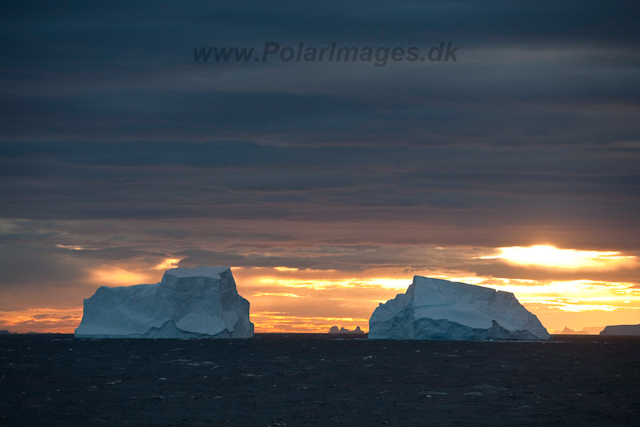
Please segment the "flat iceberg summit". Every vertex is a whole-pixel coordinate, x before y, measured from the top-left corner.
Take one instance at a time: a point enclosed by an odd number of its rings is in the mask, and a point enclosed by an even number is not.
[[[545,340],[551,337],[538,318],[523,307],[512,293],[499,291],[489,288],[444,280],[415,276],[405,294],[399,294],[393,299],[377,307],[370,318],[369,339],[422,340]]]
[[[179,268],[167,270],[160,283],[153,285],[138,285],[126,287],[100,287],[91,298],[84,300],[84,311],[82,320],[74,335],[79,338],[249,338],[254,336],[254,326],[249,317],[250,303],[238,294],[233,276],[229,267],[197,267],[195,268]]]

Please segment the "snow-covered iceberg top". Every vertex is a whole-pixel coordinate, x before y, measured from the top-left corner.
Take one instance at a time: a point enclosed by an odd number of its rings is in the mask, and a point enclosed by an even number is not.
[[[229,267],[200,267],[193,268],[177,268],[166,271],[160,283],[153,285],[140,285],[125,287],[100,287],[91,298],[84,300],[84,311],[81,323],[75,332],[75,336],[81,338],[244,338],[253,337],[254,327],[249,318],[249,302],[238,294],[233,276]]]
[[[518,301],[513,294],[484,287],[438,279],[415,276],[412,283],[405,294],[399,294],[393,299],[377,307],[370,319],[368,339],[426,340],[478,340],[501,339],[549,339],[550,336],[537,317],[524,308]]]

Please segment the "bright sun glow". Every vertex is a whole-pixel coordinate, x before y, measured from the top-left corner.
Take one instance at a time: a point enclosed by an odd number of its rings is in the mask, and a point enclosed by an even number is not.
[[[552,246],[540,245],[529,247],[523,247],[519,246],[498,248],[502,253],[495,257],[481,257],[484,259],[502,259],[511,263],[521,265],[527,265],[547,267],[575,269],[579,268],[602,269],[610,269],[635,263],[637,257],[631,256],[623,256],[620,252],[612,251],[607,252],[593,251],[588,251],[569,249],[559,249]]]

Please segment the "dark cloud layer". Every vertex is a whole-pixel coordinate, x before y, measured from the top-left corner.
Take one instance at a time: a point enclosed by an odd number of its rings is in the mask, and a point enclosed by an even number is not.
[[[499,234],[508,227],[538,227],[542,229],[575,228],[587,234],[612,231],[611,240],[602,242],[604,247],[628,246],[636,238],[640,181],[637,169],[640,151],[628,148],[604,150],[596,147],[567,148],[563,147],[484,149],[480,147],[389,148],[371,147],[325,147],[315,148],[262,146],[254,143],[82,143],[78,142],[34,143],[1,143],[3,177],[0,196],[5,217],[40,219],[228,219],[271,219],[320,222],[369,220],[382,222],[399,220],[417,225],[427,223],[432,226],[453,227],[463,224],[492,229]],[[614,230],[622,227],[630,242],[619,242]],[[472,234],[467,244],[478,244]]]
[[[500,277],[522,277],[523,269],[494,262],[468,261],[494,247],[548,243],[564,247],[640,253],[640,36],[639,3],[582,1],[517,3],[503,1],[306,3],[294,2],[4,2],[0,25],[0,226],[2,288],[19,296],[1,306],[24,306],[37,288],[59,289],[58,302],[86,282],[86,271],[107,264],[137,263],[151,269],[167,257],[182,257],[184,265],[215,263],[251,267],[282,266],[359,272],[370,268],[447,269]],[[425,49],[448,40],[459,47],[456,63],[389,63],[381,68],[368,63],[194,62],[193,47],[254,47],[259,51],[267,40],[293,46],[302,41],[311,46],[415,46]],[[575,274],[532,269],[525,273],[542,280],[576,278]],[[639,280],[635,270],[592,275],[598,280]],[[454,247],[457,254],[447,258],[437,254],[436,247]]]
[[[194,141],[249,140],[265,144],[310,145],[432,145],[478,143],[493,145],[552,145],[611,144],[637,140],[639,36],[633,17],[638,15],[638,6],[628,2],[608,3],[606,7],[598,2],[540,2],[527,6],[501,2],[464,2],[414,3],[329,3],[315,8],[292,2],[238,5],[226,3],[190,2],[178,6],[141,3],[105,4],[94,2],[61,5],[21,2],[5,8],[2,33],[3,79],[1,124],[5,138],[40,140],[119,140]],[[295,46],[301,40],[309,45],[324,46],[336,40],[340,45],[417,46],[423,50],[447,40],[459,46],[459,61],[454,64],[393,63],[381,69],[365,63],[204,63],[193,62],[193,46],[254,46],[258,50],[270,39]]]

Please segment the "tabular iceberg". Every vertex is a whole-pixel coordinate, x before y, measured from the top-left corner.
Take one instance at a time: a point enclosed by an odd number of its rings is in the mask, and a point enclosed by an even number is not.
[[[370,318],[369,339],[420,340],[510,340],[518,339],[535,340],[549,339],[551,337],[536,316],[525,309],[518,301],[513,294],[484,287],[419,276],[415,276],[412,283],[405,294],[398,294],[396,298],[378,306]]]
[[[640,325],[611,325],[605,327],[603,331],[600,332],[600,335],[607,336],[635,336],[640,335]]]
[[[238,294],[233,276],[229,267],[197,267],[172,269],[166,271],[160,283],[153,285],[140,285],[125,287],[100,287],[92,297],[84,300],[84,310],[82,322],[75,331],[75,336],[80,338],[253,338],[254,327],[249,318],[249,302]]]

